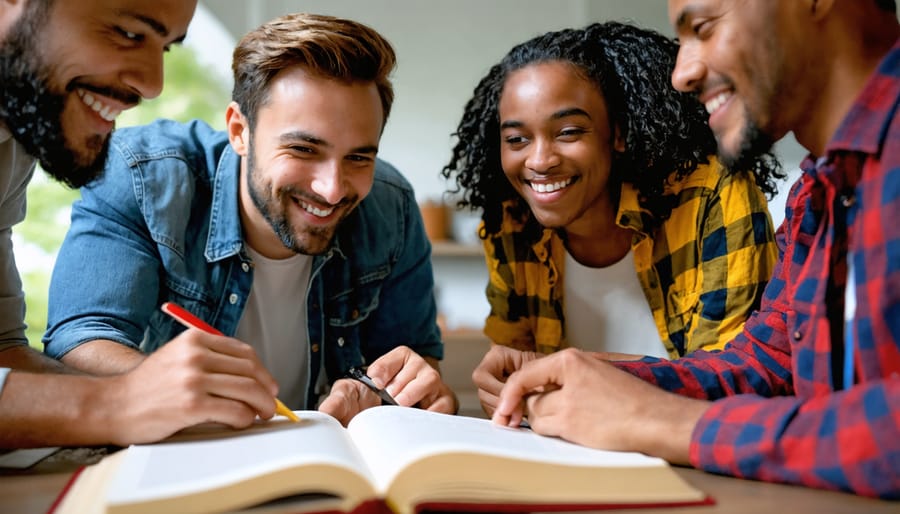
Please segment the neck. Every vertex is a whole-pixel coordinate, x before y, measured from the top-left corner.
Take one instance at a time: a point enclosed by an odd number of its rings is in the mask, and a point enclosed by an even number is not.
[[[566,240],[566,248],[576,261],[585,266],[599,268],[606,267],[618,262],[630,251],[633,234],[633,230],[620,227],[614,221],[614,217],[609,217],[598,223],[585,223],[579,226],[565,228]]]

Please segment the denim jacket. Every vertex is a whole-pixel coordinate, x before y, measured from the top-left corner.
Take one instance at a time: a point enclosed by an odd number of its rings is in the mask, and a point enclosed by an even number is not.
[[[177,302],[227,335],[234,335],[252,287],[253,265],[244,248],[238,203],[239,157],[230,147],[226,134],[197,121],[186,124],[160,120],[146,127],[117,130],[113,135],[104,177],[82,190],[82,199],[73,206],[71,227],[59,252],[50,287],[48,329],[43,339],[46,353],[58,359],[82,343],[104,338],[148,352],[156,350],[184,329],[158,308],[165,301]],[[310,385],[316,383],[323,364],[330,382],[342,376],[348,367],[369,363],[399,345],[407,345],[421,355],[441,359],[444,353],[436,318],[429,244],[410,184],[389,163],[378,160],[371,192],[341,224],[329,250],[314,258],[307,298]],[[314,407],[315,391],[308,385],[307,404]]]

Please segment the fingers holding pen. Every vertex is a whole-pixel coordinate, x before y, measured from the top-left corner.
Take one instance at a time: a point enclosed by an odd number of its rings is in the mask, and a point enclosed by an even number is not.
[[[274,398],[278,390],[276,382],[261,363],[252,347],[235,339],[191,329],[182,333],[149,357],[163,359],[166,365],[181,370],[184,389],[225,399],[244,403],[263,419],[271,418],[274,414],[275,404]]]

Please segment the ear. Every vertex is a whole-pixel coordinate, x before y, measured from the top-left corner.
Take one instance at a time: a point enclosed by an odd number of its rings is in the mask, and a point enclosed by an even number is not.
[[[618,125],[616,125],[613,143],[613,149],[618,152],[621,153],[625,152],[626,146],[624,138]]]
[[[239,105],[233,101],[228,106],[225,114],[226,120],[226,128],[230,144],[235,152],[243,157],[247,156],[249,145],[250,132],[249,121],[242,115]]]
[[[811,16],[814,21],[820,21],[828,15],[832,10],[834,6],[834,0],[803,0]]]

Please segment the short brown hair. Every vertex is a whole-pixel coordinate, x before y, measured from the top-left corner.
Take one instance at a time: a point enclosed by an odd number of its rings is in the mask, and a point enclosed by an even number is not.
[[[317,14],[296,13],[282,16],[266,23],[245,35],[238,44],[233,54],[234,86],[232,96],[253,129],[258,111],[268,99],[270,81],[280,71],[294,65],[302,66],[312,73],[347,83],[360,82],[374,82],[378,90],[384,114],[383,124],[387,122],[394,96],[393,89],[389,76],[397,63],[393,46],[374,29],[355,21]]]

